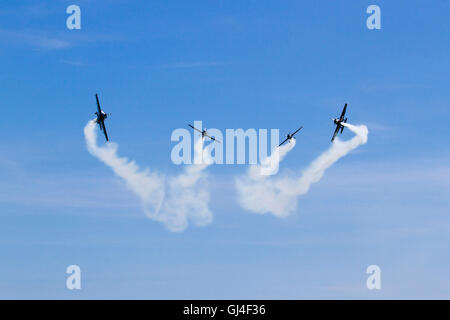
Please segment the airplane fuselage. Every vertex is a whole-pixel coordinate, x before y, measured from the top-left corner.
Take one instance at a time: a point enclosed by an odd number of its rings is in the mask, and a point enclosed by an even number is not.
[[[339,119],[333,118],[334,124],[339,125],[340,126],[342,121]]]
[[[338,133],[342,133],[344,129],[344,125],[347,121],[347,118],[345,118],[345,115],[347,104],[345,104],[344,108],[341,114],[340,118],[331,118],[336,126],[336,127],[335,131],[331,140],[333,142],[335,138]]]
[[[96,98],[97,106],[97,110],[95,113],[96,117],[97,117],[95,121],[99,126],[100,130],[103,131],[104,135],[105,135],[106,141],[109,141],[108,135],[106,129],[104,121],[105,121],[106,118],[107,120],[108,114],[106,113],[101,109],[97,93],[95,96]]]
[[[289,143],[293,141],[291,140],[296,138],[293,136],[298,132],[304,127],[302,126],[299,128],[291,134],[292,133],[288,133],[286,136],[286,139],[281,143],[280,143],[278,147],[279,147],[284,144],[284,143],[289,142]]]
[[[96,122],[98,123],[102,122],[106,119],[108,115],[104,112],[102,110],[100,114],[97,112],[95,112],[95,113],[97,117],[97,118]]]
[[[287,138],[290,143],[292,138],[293,140],[293,135],[292,134],[288,134],[287,137]]]

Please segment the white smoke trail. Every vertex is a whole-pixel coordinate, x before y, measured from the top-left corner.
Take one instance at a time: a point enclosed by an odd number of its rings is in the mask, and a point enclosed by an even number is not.
[[[346,127],[357,135],[348,141],[341,141],[337,137],[331,147],[312,162],[302,173],[300,177],[288,177],[286,176],[279,178],[258,175],[259,171],[254,168],[250,168],[247,175],[244,177],[236,179],[236,185],[238,192],[239,202],[242,207],[250,211],[263,214],[270,213],[280,217],[285,217],[297,209],[297,205],[298,197],[308,192],[311,185],[319,181],[329,167],[352,150],[367,142],[368,136],[368,128],[363,125],[357,126],[343,123]]]
[[[202,159],[200,164],[194,164],[186,167],[185,172],[175,177],[171,177],[168,182],[168,193],[166,199],[163,204],[161,210],[168,221],[169,228],[173,231],[183,231],[187,226],[189,217],[195,225],[204,226],[212,222],[213,217],[208,205],[209,201],[209,194],[206,176],[203,170],[213,162],[210,156],[210,147],[203,149],[203,140],[201,137],[194,145],[194,158]],[[150,212],[146,212],[149,217],[153,216]]]
[[[118,146],[114,143],[109,143],[104,146],[100,147],[97,144],[97,133],[95,129],[96,124],[94,120],[88,122],[84,130],[85,137],[87,144],[88,151],[100,160],[113,169],[114,173],[125,181],[129,189],[136,193],[146,206],[151,207],[153,211],[159,211],[164,195],[164,177],[157,173],[148,171],[148,169],[141,171],[134,161],[130,161],[126,158],[122,158],[117,155]]]
[[[202,164],[187,167],[184,173],[176,177],[167,178],[163,175],[146,169],[142,171],[134,162],[117,155],[117,144],[109,143],[101,147],[97,145],[97,136],[95,120],[90,120],[84,129],[84,133],[88,150],[91,154],[103,162],[113,170],[115,174],[124,180],[128,188],[140,198],[144,211],[149,218],[164,223],[170,231],[182,231],[187,228],[189,219],[196,225],[206,225],[212,221],[212,214],[208,208],[209,194],[205,180],[206,175],[203,171],[211,162],[207,148],[203,150],[203,141],[199,138],[194,147],[194,151],[197,157],[203,158]]]
[[[271,155],[261,161],[261,165],[256,165],[250,166],[249,171],[249,175],[255,180],[261,180],[268,176],[273,175],[277,173],[279,168],[279,164],[287,154],[290,151],[295,147],[296,142],[295,138],[289,141],[289,143],[283,145],[272,150]]]

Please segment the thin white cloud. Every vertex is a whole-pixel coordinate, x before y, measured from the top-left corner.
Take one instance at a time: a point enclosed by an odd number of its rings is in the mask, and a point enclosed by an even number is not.
[[[62,58],[61,63],[73,66],[78,66],[82,67],[87,66],[89,65],[83,62],[78,60],[73,60],[63,59]]]
[[[222,62],[207,62],[203,61],[205,62],[177,62],[175,63],[162,65],[162,67],[167,68],[194,68],[209,67],[213,67],[227,65],[231,64],[232,63]]]
[[[15,4],[14,7],[7,8],[3,8],[0,11],[0,16],[6,16],[10,17],[18,14],[19,12],[22,19],[26,17],[27,19],[34,18],[41,18],[56,13],[57,11],[49,8],[46,4],[40,3],[34,3],[27,5],[19,5]]]
[[[70,47],[71,43],[69,41],[58,38],[50,37],[46,35],[36,33],[35,31],[13,31],[2,29],[0,29],[0,42],[3,42],[9,45],[13,44],[20,45],[24,45],[36,47],[42,49],[49,50],[53,50],[64,49]]]
[[[83,45],[84,44],[94,45],[99,43],[108,42],[120,42],[124,41],[124,37],[112,35],[73,32],[67,31],[68,32],[60,31],[56,32],[51,30],[45,31],[40,31],[27,29],[21,30],[15,30],[1,29],[0,27],[0,42],[8,46],[14,45],[17,46],[27,46],[37,48],[43,50],[59,50]]]

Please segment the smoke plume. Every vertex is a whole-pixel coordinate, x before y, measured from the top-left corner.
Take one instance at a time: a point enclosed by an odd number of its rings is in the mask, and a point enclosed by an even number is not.
[[[280,177],[261,175],[262,168],[259,166],[249,168],[247,175],[236,179],[236,186],[238,193],[238,199],[241,206],[247,210],[260,214],[271,213],[280,217],[285,217],[295,211],[297,207],[298,197],[307,193],[312,184],[318,182],[323,176],[326,170],[342,157],[349,153],[350,151],[367,142],[368,136],[368,129],[365,125],[356,126],[344,123],[342,124],[357,135],[348,141],[341,141],[337,137],[331,147],[310,163],[310,164],[298,177],[286,176]],[[279,150],[280,156],[280,161],[293,146],[289,149],[282,149],[283,145]]]
[[[114,143],[108,143],[104,146],[98,146],[95,120],[90,120],[84,129],[84,133],[88,150],[93,155],[112,169],[116,175],[124,181],[129,189],[137,195],[141,201],[143,209],[147,216],[152,219],[161,222],[171,231],[182,231],[187,228],[189,221],[200,226],[209,224],[212,220],[212,214],[208,208],[209,194],[206,183],[206,174],[204,170],[211,162],[207,148],[203,149],[203,139],[198,139],[194,146],[195,157],[203,160],[201,164],[196,164],[186,167],[183,173],[175,177],[166,177],[158,172],[153,172],[148,169],[141,170],[135,162],[117,155],[118,146]]]

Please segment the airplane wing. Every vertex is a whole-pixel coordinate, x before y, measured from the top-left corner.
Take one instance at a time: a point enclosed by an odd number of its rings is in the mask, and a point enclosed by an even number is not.
[[[102,121],[102,126],[103,132],[107,141],[109,141],[109,140],[106,129],[105,125]]]
[[[292,135],[293,136],[304,127],[302,125],[300,128],[295,131]]]
[[[204,133],[202,131],[196,128],[190,124],[187,125],[189,126],[195,130],[201,133]]]
[[[213,137],[209,136],[210,135],[205,134],[205,136],[209,137],[211,140],[221,143],[221,142]]]
[[[287,137],[282,143],[280,143],[278,147],[279,147],[285,143],[285,142],[289,140]]]
[[[333,136],[331,140],[331,142],[333,142],[335,138],[339,131],[340,127],[339,125],[336,125],[336,128],[334,132]]]
[[[346,114],[347,102],[344,107],[340,117],[340,121],[343,121],[344,120],[345,112]]]
[[[98,113],[100,116],[101,112],[100,104],[99,101],[98,96],[96,93],[95,97],[96,95],[96,101],[98,109]]]

